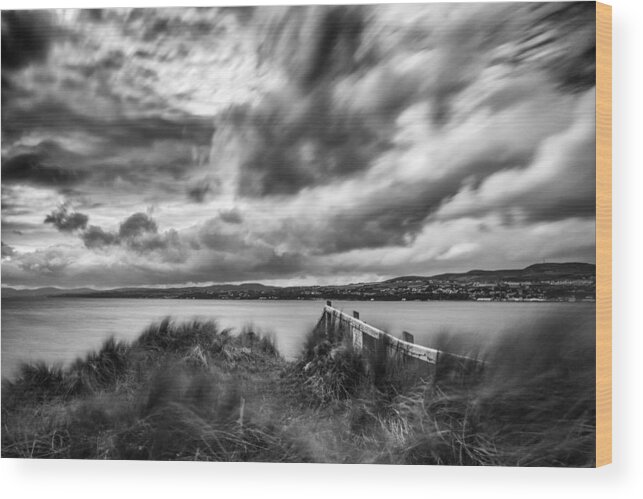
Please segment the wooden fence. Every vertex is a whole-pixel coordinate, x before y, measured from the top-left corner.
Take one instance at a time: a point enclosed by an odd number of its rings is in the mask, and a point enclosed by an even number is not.
[[[334,331],[339,331],[351,341],[354,348],[358,350],[376,351],[383,348],[388,356],[398,359],[409,371],[413,371],[422,377],[436,378],[446,376],[468,377],[472,374],[478,374],[484,365],[481,361],[464,356],[445,352],[435,349],[415,344],[413,334],[403,331],[403,339],[397,338],[361,320],[358,312],[354,310],[352,316],[333,307],[331,302],[327,301],[323,311],[321,324],[327,336]]]

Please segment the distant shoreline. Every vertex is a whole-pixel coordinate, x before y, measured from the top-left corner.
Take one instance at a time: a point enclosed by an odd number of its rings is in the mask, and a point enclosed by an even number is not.
[[[70,289],[50,287],[26,290],[15,289],[8,287],[2,288],[2,296],[52,296],[106,298],[224,299],[245,300],[324,300],[387,301],[468,301],[555,302],[590,301],[595,299],[595,264],[571,263],[534,264],[523,269],[487,270],[474,270],[464,273],[454,273],[429,276],[408,275],[382,281],[334,285],[275,286],[252,282],[240,284],[216,284],[204,286],[146,287],[126,287],[98,290],[89,287]]]
[[[467,299],[405,299],[395,298],[391,299],[387,298],[368,299],[353,297],[334,297],[312,298],[263,298],[197,297],[193,298],[177,296],[164,297],[156,296],[119,296],[109,295],[105,296],[89,294],[85,295],[70,295],[58,294],[60,295],[14,296],[1,297],[10,300],[17,299],[21,300],[26,299],[114,299],[183,300],[240,301],[258,301],[262,302],[285,301],[322,301],[327,300],[350,301],[373,302],[455,302],[492,303],[595,303],[596,299],[568,299],[550,300],[526,299],[522,300],[510,299],[481,300]]]

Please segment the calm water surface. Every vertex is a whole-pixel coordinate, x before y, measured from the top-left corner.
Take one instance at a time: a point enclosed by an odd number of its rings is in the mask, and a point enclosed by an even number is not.
[[[291,359],[297,356],[304,337],[320,317],[324,301],[263,301],[205,300],[125,299],[3,298],[2,303],[1,339],[2,343],[2,377],[10,377],[21,361],[32,360],[67,363],[90,350],[98,347],[111,334],[118,339],[134,340],[149,323],[170,315],[178,320],[196,318],[217,319],[222,327],[240,328],[252,323],[256,328],[273,334],[283,355]],[[521,329],[547,318],[578,321],[593,327],[595,303],[489,303],[437,301],[433,302],[337,302],[332,305],[349,312],[358,309],[363,320],[399,336],[404,329],[415,335],[415,342],[430,346],[436,335],[446,332],[479,340],[491,340],[493,336],[505,330],[519,335]]]

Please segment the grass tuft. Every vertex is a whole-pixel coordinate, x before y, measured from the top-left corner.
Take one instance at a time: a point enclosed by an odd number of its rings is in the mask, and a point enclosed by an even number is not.
[[[178,324],[168,318],[151,325],[131,344],[110,338],[100,348],[73,362],[69,367],[49,366],[41,362],[23,364],[14,381],[3,381],[3,401],[2,457],[93,459],[166,459],[290,461],[308,461],[295,443],[284,437],[275,426],[254,423],[241,394],[237,371],[273,370],[282,363],[273,339],[246,327],[239,335],[232,335],[229,330],[219,330],[215,322],[192,321]]]
[[[248,325],[236,336],[211,321],[177,323],[167,318],[148,326],[133,344],[108,339],[100,348],[64,368],[39,362],[22,364],[14,380],[3,380],[2,407],[2,457],[307,462],[366,462],[379,463],[520,466],[593,466],[595,437],[594,346],[593,330],[582,324],[548,320],[497,336],[481,351],[463,343],[456,347],[484,361],[484,370],[472,370],[445,355],[431,375],[425,369],[390,355],[386,344],[372,344],[356,352],[346,331],[334,325],[318,324],[305,339],[300,359],[289,364],[280,357],[273,338]],[[443,334],[437,344],[455,346],[458,341]]]

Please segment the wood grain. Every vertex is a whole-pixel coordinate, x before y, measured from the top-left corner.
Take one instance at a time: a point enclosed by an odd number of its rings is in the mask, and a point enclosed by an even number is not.
[[[611,200],[612,184],[611,180],[612,156],[611,144],[612,124],[611,108],[612,88],[611,62],[612,58],[612,35],[611,6],[596,2],[596,170],[596,304],[596,465],[601,466],[612,462],[612,349],[611,338],[612,308],[611,277],[612,255]]]
[[[356,332],[360,332],[360,339],[362,335],[367,335],[379,341],[383,336],[387,339],[386,344],[389,349],[394,350],[397,354],[413,358],[431,364],[436,364],[438,357],[438,350],[406,342],[390,335],[354,317],[352,317],[331,306],[324,307],[324,314],[328,314],[328,316],[347,325],[350,329],[351,333]],[[467,360],[471,360],[461,356],[452,356]]]

